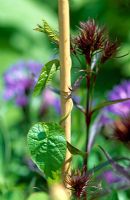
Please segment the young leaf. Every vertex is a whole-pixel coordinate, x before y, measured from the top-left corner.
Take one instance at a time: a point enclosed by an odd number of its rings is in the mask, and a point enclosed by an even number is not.
[[[100,104],[95,107],[92,111],[92,113],[93,113],[98,110],[103,108],[114,104],[123,102],[129,100],[130,100],[130,98],[123,98],[125,99],[120,99],[111,101],[107,101]]]
[[[56,31],[51,28],[48,23],[44,20],[43,21],[43,25],[41,26],[42,25],[37,25],[37,29],[36,27],[35,30],[41,32],[46,33],[49,38],[54,42],[57,44],[58,42],[59,44],[59,37]]]
[[[68,142],[67,143],[67,147],[71,154],[76,155],[81,155],[83,158],[88,156],[87,153],[80,150],[72,145]]]
[[[44,65],[44,66],[39,77],[38,81],[35,86],[34,91],[34,95],[36,95],[40,94],[40,93],[45,87],[52,79],[52,78],[57,70],[59,69],[59,64],[60,66],[59,60],[55,59],[51,61],[50,61]]]
[[[29,149],[32,159],[41,170],[47,177],[49,177],[53,178],[53,173],[54,173],[61,169],[65,158],[66,150],[66,145],[67,147],[66,141],[64,135],[63,129],[58,124],[54,123],[42,123],[38,122],[40,123],[35,124],[29,131],[27,139]]]

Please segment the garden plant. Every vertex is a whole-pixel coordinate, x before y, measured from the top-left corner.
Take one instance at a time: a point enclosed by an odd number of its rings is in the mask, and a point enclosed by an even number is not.
[[[118,61],[130,56],[128,52],[122,52],[121,43],[116,36],[112,38],[111,31],[104,23],[100,23],[95,17],[86,17],[86,19],[80,20],[79,24],[75,24],[76,31],[71,33],[70,28],[71,10],[70,6],[74,5],[68,0],[57,0],[59,29],[55,30],[51,24],[45,19],[32,30],[34,34],[44,36],[51,44],[53,48],[51,53],[52,57],[48,61],[43,64],[35,59],[31,60],[22,60],[17,62],[4,72],[3,78],[4,82],[4,90],[1,97],[6,101],[12,101],[22,113],[20,121],[8,130],[1,119],[0,139],[4,141],[2,145],[3,158],[5,165],[3,170],[3,174],[7,172],[8,176],[4,182],[0,175],[0,195],[2,194],[2,200],[17,200],[20,196],[20,190],[25,191],[22,199],[33,200],[99,200],[130,200],[130,158],[129,154],[130,148],[130,79],[126,79],[115,81],[115,86],[105,95],[98,92],[107,86],[104,84],[113,80],[116,75],[108,73],[106,77],[106,82],[102,82],[106,66],[111,67],[113,59],[118,65]],[[17,195],[13,194],[14,182],[17,187]],[[12,155],[16,161],[11,161]],[[119,74],[117,68],[115,73]],[[98,86],[99,81],[101,82]]]
[[[119,96],[117,91],[110,94],[108,100],[104,101],[100,103],[94,102],[95,87],[97,78],[104,63],[115,57],[116,58],[117,51],[119,51],[119,45],[117,40],[113,42],[111,40],[105,26],[99,26],[94,19],[89,19],[84,22],[80,22],[78,35],[70,37],[69,24],[69,2],[64,0],[59,0],[59,32],[50,27],[46,21],[43,21],[43,24],[37,26],[36,30],[47,34],[49,39],[55,44],[57,49],[59,49],[59,56],[45,64],[34,89],[34,95],[39,94],[49,83],[52,79],[56,71],[60,70],[60,88],[51,87],[51,90],[61,96],[61,119],[59,123],[55,122],[38,122],[32,126],[28,134],[28,146],[33,160],[47,179],[51,193],[51,198],[57,199],[56,198],[54,193],[58,192],[53,189],[56,183],[63,186],[64,195],[66,195],[60,199],[99,199],[108,195],[113,189],[113,199],[119,199],[116,196],[116,190],[125,189],[129,188],[130,175],[129,174],[129,169],[119,164],[119,161],[124,160],[130,161],[127,157],[117,156],[119,157],[114,158],[106,151],[104,146],[99,145],[96,151],[101,151],[106,158],[105,162],[95,166],[91,170],[88,166],[89,157],[97,134],[101,132],[102,129],[107,123],[108,129],[114,129],[110,136],[105,136],[122,142],[128,146],[129,144],[129,108],[120,119],[113,121],[109,115],[108,117],[109,110],[114,112],[114,108],[117,112],[121,109],[115,106],[125,107],[129,98],[123,90],[126,90],[127,82],[123,82],[121,88],[121,96]],[[86,127],[86,134],[81,129],[80,138],[84,134],[86,135],[84,151],[80,150],[71,143],[71,112],[74,105],[84,116]],[[100,174],[105,166],[106,166],[110,165],[114,171],[107,171],[106,175],[111,183],[116,183],[116,188],[115,186],[110,190],[102,184],[103,173]],[[86,101],[86,107],[82,106],[75,93],[80,87],[84,79],[86,83],[86,93],[85,97]],[[82,156],[82,164],[75,169],[71,168],[72,158],[77,155]],[[74,82],[71,87],[71,63],[74,72],[76,75]],[[74,62],[76,59],[78,63],[77,67],[75,67]]]

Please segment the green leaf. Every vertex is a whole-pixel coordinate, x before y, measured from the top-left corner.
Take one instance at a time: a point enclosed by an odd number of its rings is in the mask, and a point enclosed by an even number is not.
[[[76,155],[80,155],[84,158],[88,156],[87,153],[88,152],[84,152],[75,147],[68,142],[67,143],[67,147],[71,154]]]
[[[58,43],[59,43],[59,37],[56,31],[51,28],[48,23],[44,20],[43,21],[43,25],[41,26],[42,25],[37,25],[37,29],[36,27],[35,30],[41,32],[48,34],[47,35],[53,42]]]
[[[129,100],[130,100],[130,98],[123,98],[125,99],[121,99],[110,101],[104,102],[96,106],[92,111],[92,113],[93,113],[98,110],[103,108],[114,104],[123,102]]]
[[[49,200],[49,197],[46,193],[42,192],[36,192],[32,194],[31,194],[27,200]]]
[[[29,131],[27,139],[28,144],[30,152],[32,159],[46,176],[49,177],[53,178],[53,173],[55,173],[62,168],[63,163],[65,159],[66,150],[67,146],[66,141],[64,136],[64,132],[60,125],[55,123],[42,123],[38,122],[40,123],[35,124]]]
[[[51,61],[50,61],[44,65],[44,66],[39,77],[38,81],[35,86],[34,91],[34,95],[36,95],[40,94],[40,93],[45,87],[52,79],[52,78],[57,70],[58,70],[60,65],[59,60],[55,59]]]

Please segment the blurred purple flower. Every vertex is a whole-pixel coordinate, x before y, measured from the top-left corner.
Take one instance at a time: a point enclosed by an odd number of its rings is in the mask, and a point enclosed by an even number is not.
[[[11,66],[4,74],[4,82],[5,86],[4,93],[4,98],[5,100],[9,100],[13,99],[17,105],[21,107],[25,107],[29,102],[29,96],[31,93],[37,81],[40,74],[40,72],[42,68],[42,64],[39,63],[35,61],[30,61],[32,60],[28,61],[21,61]],[[51,89],[47,88],[48,89],[45,89],[42,95],[42,104],[40,110],[40,111],[43,115],[44,111],[47,111],[48,106],[52,106],[55,108],[56,112],[60,113],[61,108],[60,104],[60,100],[57,96]]]
[[[60,113],[61,112],[61,108],[60,99],[59,99],[57,94],[53,93],[55,92],[48,88],[44,91],[43,96],[43,101],[41,109],[42,110],[44,111],[46,107],[47,108],[49,106],[53,106],[55,108],[56,112]]]
[[[123,180],[123,179],[113,172],[114,171],[109,170],[108,171],[104,171],[102,175],[102,178],[109,184],[120,182]]]
[[[118,115],[118,117],[127,117],[130,113],[130,100],[128,100],[123,102],[114,104],[107,107],[103,109],[95,121],[93,126],[91,128],[91,132],[88,145],[88,152],[91,149],[94,142],[96,136],[99,132],[103,126],[115,127],[114,126],[114,124],[116,119],[114,116],[114,115]],[[107,98],[108,96],[108,101],[117,100],[126,98],[130,98],[130,81],[125,80],[120,84],[114,87],[113,90],[108,93]]]
[[[114,87],[112,91],[109,92],[108,96],[108,100],[115,100],[119,99],[130,98],[130,81],[124,80],[126,81],[124,81],[120,84]],[[107,107],[107,111],[112,112],[114,114],[116,114],[120,116],[125,116],[129,114],[130,112],[130,100],[126,100],[128,101],[125,101],[121,103],[117,103]]]
[[[98,124],[100,124],[100,127],[103,123],[103,125],[107,125],[112,123],[113,121],[110,117],[108,113],[108,111],[107,113],[105,109],[104,108],[105,111],[101,113],[100,117],[100,121],[99,119]]]
[[[33,88],[40,74],[40,73],[42,66],[41,64],[35,61],[29,60],[31,61],[21,61],[11,66],[4,74],[4,82],[5,86],[4,97],[6,100],[14,99],[17,105],[20,106],[26,106],[28,103],[28,96]]]
[[[126,100],[126,101],[119,103],[114,104],[107,107],[102,110],[102,113],[100,119],[100,123],[102,123],[102,125],[106,125],[111,124],[115,121],[111,118],[111,115],[118,115],[120,117],[125,117],[129,115],[130,113],[130,100]],[[121,82],[122,83],[116,86],[108,93],[107,97],[108,101],[117,100],[126,98],[130,98],[130,81],[126,80],[125,80]]]

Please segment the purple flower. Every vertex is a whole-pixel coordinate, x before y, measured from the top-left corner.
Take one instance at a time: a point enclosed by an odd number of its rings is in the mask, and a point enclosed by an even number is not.
[[[61,108],[60,99],[59,100],[58,95],[55,94],[51,89],[47,88],[47,90],[46,88],[43,94],[43,100],[42,104],[41,111],[43,110],[44,112],[45,108],[46,108],[50,106],[53,106],[58,114],[59,113],[61,112]]]
[[[5,86],[4,95],[4,99],[9,100],[15,100],[15,102],[18,106],[23,107],[29,104],[29,96],[31,93],[37,81],[40,74],[41,68],[42,70],[42,65],[39,63],[35,61],[30,61],[32,60],[29,61],[21,61],[15,64],[8,69],[4,74],[4,82]],[[49,106],[53,106],[55,108],[56,112],[60,113],[61,108],[60,104],[60,100],[57,96],[52,90],[48,88],[44,90],[42,96],[42,103],[40,112],[47,110]]]
[[[29,98],[28,97],[34,86],[40,74],[40,73],[42,66],[41,64],[35,61],[29,60],[31,61],[22,61],[18,62],[10,67],[4,74],[4,82],[5,86],[4,97],[7,101],[8,100],[14,99],[15,101],[18,106],[24,106],[28,104],[28,103]]]
[[[107,111],[104,109],[105,111],[102,112],[100,116],[100,120],[98,122],[98,127],[100,125],[101,127],[102,124],[105,125],[111,124],[113,121],[110,117],[108,113],[109,112],[105,112]]]
[[[108,125],[113,124],[115,120],[114,121],[115,117],[114,116],[123,117],[127,117],[130,113],[130,100],[126,100],[126,101],[114,104],[107,107],[103,109],[102,109],[98,123],[103,126],[104,125]],[[126,98],[130,98],[130,81],[126,80],[125,80],[121,82],[122,83],[116,86],[108,93],[107,98],[108,101],[117,100]],[[114,118],[112,118],[113,115]]]
[[[109,92],[108,96],[108,100],[115,100],[119,99],[130,98],[130,81],[124,80],[126,81],[124,81],[120,84],[114,87],[112,91]],[[120,116],[125,116],[129,114],[130,112],[130,100],[126,100],[128,101],[125,101],[121,103],[117,103],[107,107],[107,111],[112,112],[114,114],[116,114]]]
[[[130,134],[129,136],[130,128],[130,100],[127,100],[125,101],[111,105],[103,109],[95,121],[93,125],[90,130],[91,133],[89,138],[88,147],[88,152],[91,149],[94,142],[96,136],[99,132],[102,127],[105,126],[105,127],[109,126],[110,127],[106,129],[107,131],[108,132],[113,130],[113,138],[117,139],[123,142],[129,142],[130,140]],[[108,93],[108,100],[106,101],[118,100],[128,98],[130,98],[130,81],[125,80],[120,84],[114,87],[113,90]],[[121,119],[117,121],[116,122],[117,117]]]
[[[108,184],[116,183],[122,181],[122,178],[120,177],[112,171],[110,170],[103,172],[102,177]]]

